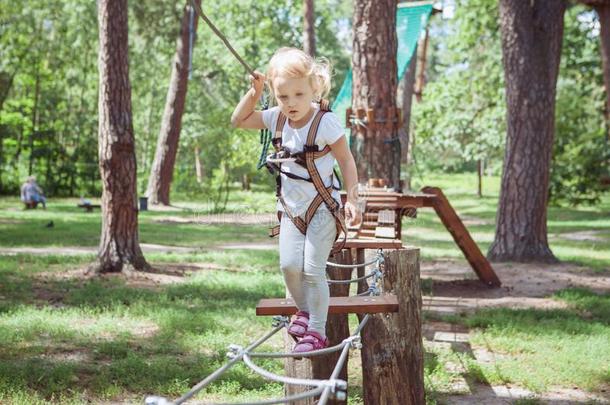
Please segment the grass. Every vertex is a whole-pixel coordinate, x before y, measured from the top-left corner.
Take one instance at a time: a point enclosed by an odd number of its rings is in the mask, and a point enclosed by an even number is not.
[[[583,289],[568,289],[557,292],[552,298],[568,303],[568,308],[548,310],[526,309],[519,310],[503,308],[483,310],[469,316],[441,317],[446,321],[464,325],[471,329],[469,345],[485,349],[492,356],[489,362],[477,362],[471,354],[452,350],[441,350],[445,363],[459,363],[465,366],[464,377],[472,381],[493,385],[507,384],[523,387],[535,393],[542,393],[554,387],[578,388],[593,392],[610,388],[610,295],[599,295]],[[453,376],[437,361],[435,372],[445,380],[437,379],[437,392],[446,389]]]
[[[548,236],[551,249],[559,260],[583,265],[602,273],[610,271],[610,194],[606,194],[599,205],[592,207],[548,207]],[[454,207],[465,222],[466,226],[484,254],[494,240],[496,214],[499,190],[499,178],[484,178],[484,197],[480,198],[475,195],[476,178],[474,174],[457,174],[455,175],[429,175],[424,181],[416,182],[412,188],[417,189],[424,185],[433,185],[441,187]],[[416,219],[405,219],[403,226],[403,242],[421,247],[422,257],[428,259],[441,257],[462,258],[462,254],[450,235],[432,210],[420,209]],[[591,234],[579,236],[583,232]]]
[[[0,404],[81,404],[108,401],[141,402],[145,395],[158,394],[176,397],[224,363],[226,348],[231,343],[247,344],[268,329],[271,320],[253,316],[255,303],[262,297],[281,296],[284,290],[276,250],[220,250],[214,247],[227,242],[268,242],[266,224],[221,226],[207,224],[158,222],[165,217],[191,218],[210,211],[209,205],[191,201],[166,211],[147,211],[140,214],[140,236],[141,242],[200,248],[188,253],[150,253],[145,256],[155,265],[213,264],[214,270],[195,271],[178,284],[140,285],[115,277],[85,280],[68,276],[94,259],[93,255],[30,254],[0,255]],[[497,354],[492,363],[476,363],[471,355],[450,347],[426,349],[425,378],[429,404],[441,403],[444,394],[455,392],[455,381],[464,377],[468,382],[511,383],[541,393],[553,386],[577,387],[594,392],[610,384],[610,297],[572,289],[559,292],[553,298],[568,303],[568,309],[540,310],[487,309],[468,316],[442,318],[471,329],[471,344]],[[99,241],[100,213],[83,213],[72,199],[51,200],[48,210],[22,211],[16,198],[0,198],[0,248],[68,246],[95,247]],[[610,195],[595,207],[549,209],[549,240],[555,255],[607,275],[610,251]],[[481,199],[474,196],[475,175],[430,175],[424,183],[441,186],[484,251],[492,241],[499,183],[498,178],[486,179],[485,190],[489,195]],[[463,257],[433,212],[421,209],[416,220],[405,220],[404,242],[422,247],[423,259]],[[253,375],[243,366],[237,366],[202,394],[209,400],[236,401],[282,396],[282,387]],[[273,210],[273,193],[233,193],[228,208],[234,212],[266,212]],[[349,404],[362,404],[362,383],[352,369]],[[282,372],[281,362],[269,361],[260,363],[272,371]],[[593,234],[592,240],[572,240],[575,232]],[[281,346],[279,336],[262,349],[274,350]],[[543,403],[534,398],[519,400],[523,404]],[[53,220],[54,228],[43,226]]]

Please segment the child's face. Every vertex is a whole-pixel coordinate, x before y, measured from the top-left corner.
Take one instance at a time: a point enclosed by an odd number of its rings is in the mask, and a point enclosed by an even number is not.
[[[306,116],[311,111],[311,103],[314,99],[314,92],[310,83],[309,78],[305,77],[301,78],[288,78],[279,76],[273,79],[274,92],[278,105],[283,113],[292,121],[298,121]]]

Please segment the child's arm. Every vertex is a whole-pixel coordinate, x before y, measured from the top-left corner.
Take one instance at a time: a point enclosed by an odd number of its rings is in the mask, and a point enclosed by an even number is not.
[[[231,123],[235,128],[254,129],[264,129],[265,127],[262,117],[262,112],[258,111],[255,111],[256,105],[263,91],[265,80],[265,76],[257,72],[256,73],[256,77],[250,76],[250,79],[252,86],[239,102],[234,111],[231,118]]]
[[[339,165],[344,181],[347,194],[347,200],[345,207],[346,218],[351,226],[358,226],[362,220],[362,214],[357,204],[358,198],[358,179],[356,165],[353,156],[349,150],[345,136],[341,136],[341,138],[330,146],[332,152]]]

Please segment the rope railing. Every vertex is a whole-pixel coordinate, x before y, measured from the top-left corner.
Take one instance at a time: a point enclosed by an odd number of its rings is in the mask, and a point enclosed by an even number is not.
[[[382,249],[379,249],[376,254],[375,257],[368,262],[357,264],[345,264],[335,263],[328,261],[327,261],[326,265],[329,266],[339,268],[356,268],[369,266],[369,265],[377,263],[378,264],[383,263],[383,258],[384,258]]]
[[[357,282],[371,278],[375,276],[379,273],[379,269],[378,268],[374,268],[369,274],[357,278],[346,280],[327,280],[328,285],[329,284],[348,284]]]
[[[146,397],[145,405],[181,405],[216,380],[232,366],[241,361],[254,372],[268,380],[291,385],[309,386],[314,387],[310,390],[281,398],[262,400],[257,402],[250,401],[246,403],[225,403],[221,405],[263,405],[285,403],[320,396],[317,404],[326,405],[329,399],[334,398],[344,400],[347,396],[347,382],[338,378],[351,348],[360,349],[362,345],[360,339],[360,333],[370,318],[370,314],[366,314],[351,335],[335,346],[303,353],[273,352],[258,352],[254,350],[264,343],[289,324],[288,318],[283,316],[274,316],[273,321],[273,329],[245,348],[234,344],[230,345],[227,354],[229,361],[204,379],[175,401],[171,402],[163,397],[154,396]],[[329,379],[303,379],[279,375],[268,371],[254,363],[253,358],[311,358],[332,353],[342,351]],[[377,286],[383,275],[379,267],[375,267],[369,275],[351,280],[340,280],[347,282],[355,282],[375,276],[374,279],[366,292],[358,294],[358,296],[371,295],[377,295],[381,292]],[[367,264],[353,266],[358,267],[375,263],[383,264],[383,253],[381,249],[374,260]]]

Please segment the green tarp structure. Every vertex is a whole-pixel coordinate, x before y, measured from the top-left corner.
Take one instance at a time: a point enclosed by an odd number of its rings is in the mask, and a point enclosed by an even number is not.
[[[413,6],[408,3],[401,3],[397,9],[396,15],[397,35],[398,42],[397,53],[398,80],[401,80],[412,58],[419,38],[422,30],[426,25],[433,8],[432,4],[427,4],[417,3]],[[336,113],[340,120],[344,123],[346,110],[351,107],[352,99],[352,70],[350,69],[346,76],[342,86],[332,106],[332,110]]]

